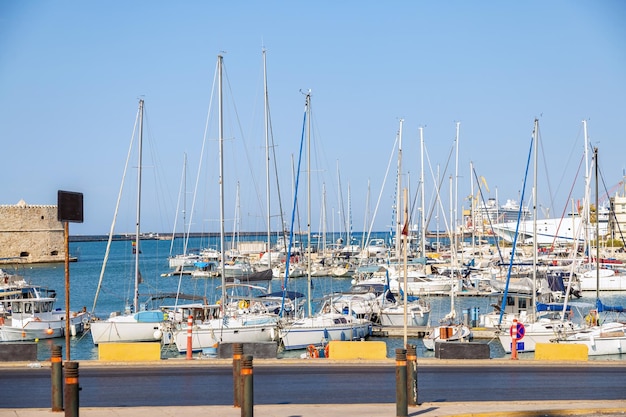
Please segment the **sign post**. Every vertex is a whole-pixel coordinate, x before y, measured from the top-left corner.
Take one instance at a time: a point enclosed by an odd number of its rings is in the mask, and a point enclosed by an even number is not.
[[[65,331],[66,351],[66,360],[70,362],[70,336],[71,332],[70,321],[70,292],[69,269],[69,222],[74,222],[83,223],[83,193],[64,191],[58,190],[57,215],[59,221],[63,222],[64,226],[65,262],[65,315],[66,327]]]
[[[511,327],[510,328],[510,334],[512,339],[511,346],[512,360],[518,360],[517,351],[517,342],[523,338],[525,334],[525,328],[523,324],[514,319]]]

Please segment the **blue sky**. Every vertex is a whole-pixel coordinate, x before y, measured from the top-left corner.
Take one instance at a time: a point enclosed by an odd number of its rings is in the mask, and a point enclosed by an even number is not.
[[[583,152],[582,120],[587,120],[590,144],[599,148],[601,173],[609,190],[622,180],[625,167],[626,67],[626,2],[608,1],[445,2],[427,1],[260,2],[150,1],[4,1],[0,3],[0,127],[3,175],[0,204],[56,204],[57,189],[84,193],[85,222],[71,225],[70,234],[107,234],[112,221],[139,100],[145,99],[144,170],[142,230],[163,232],[182,229],[182,206],[193,231],[219,231],[218,147],[215,114],[208,114],[218,53],[224,54],[225,136],[224,150],[225,228],[247,230],[266,230],[262,47],[267,50],[268,89],[278,181],[272,171],[272,230],[279,226],[278,182],[286,222],[291,217],[293,177],[301,136],[305,98],[301,91],[312,90],[311,215],[313,232],[320,231],[323,217],[328,231],[341,231],[350,216],[353,230],[387,230],[393,222],[396,158],[393,146],[403,118],[403,181],[415,196],[420,172],[419,127],[423,128],[427,157],[425,192],[427,212],[434,206],[433,175],[458,178],[456,213],[469,206],[471,187],[470,162],[489,187],[488,197],[519,200],[535,117],[540,123],[538,206],[556,216],[582,196],[583,173],[578,172]],[[132,162],[115,232],[133,231],[136,163]],[[303,167],[299,193],[300,229],[306,229],[306,173]],[[194,192],[207,119],[209,127],[203,166]],[[454,141],[457,121],[460,125],[458,174],[455,169]],[[448,179],[444,181],[440,208],[450,210]],[[184,153],[187,157],[185,204],[180,198]]]

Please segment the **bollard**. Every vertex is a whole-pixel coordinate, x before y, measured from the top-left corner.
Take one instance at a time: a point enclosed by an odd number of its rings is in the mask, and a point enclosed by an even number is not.
[[[65,417],[79,417],[79,393],[78,362],[68,362],[65,363]]]
[[[62,347],[59,345],[53,345],[51,353],[51,371],[52,393],[52,411],[55,412],[63,411],[63,382],[62,359]]]
[[[510,329],[511,339],[512,337],[511,346],[511,355],[512,353],[511,359],[514,360],[518,360],[517,351],[517,319],[514,319],[512,325]]]
[[[234,407],[241,407],[242,378],[241,375],[241,363],[243,356],[243,343],[233,343],[233,381],[234,403]]]
[[[407,344],[407,351],[406,355],[407,363],[407,402],[408,406],[418,406],[417,379],[417,360],[416,345]]]
[[[406,349],[398,348],[396,350],[396,417],[404,417],[408,416],[407,393],[407,370]]]
[[[193,320],[193,316],[189,314],[188,318],[187,337],[187,344],[186,359],[191,361],[192,357],[192,342]]]
[[[241,369],[242,390],[241,417],[253,417],[253,357],[250,355],[243,357]]]

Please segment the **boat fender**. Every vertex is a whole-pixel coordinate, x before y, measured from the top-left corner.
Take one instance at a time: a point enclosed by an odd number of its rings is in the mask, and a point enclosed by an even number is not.
[[[319,353],[317,349],[314,345],[310,344],[312,345],[307,346],[307,356],[310,358],[317,358],[319,357]]]

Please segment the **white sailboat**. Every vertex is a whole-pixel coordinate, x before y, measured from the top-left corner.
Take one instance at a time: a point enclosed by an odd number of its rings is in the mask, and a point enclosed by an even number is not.
[[[226,291],[226,285],[224,215],[224,201],[223,126],[222,73],[223,57],[218,55],[217,67],[218,77],[218,118],[220,166],[219,184],[220,188],[220,263],[222,282],[222,291],[221,304],[212,306],[201,306],[192,310],[193,319],[191,333],[189,334],[188,322],[184,320],[178,323],[173,323],[176,327],[172,337],[179,352],[188,352],[189,335],[191,338],[191,349],[195,351],[215,347],[221,343],[236,343],[269,342],[274,338],[278,315],[262,311],[252,313],[248,307],[242,303],[236,311],[232,314],[225,310],[224,306],[228,303]]]
[[[22,277],[6,273],[0,269],[0,277],[2,281],[0,285],[0,342],[17,341],[28,341],[61,337],[65,336],[67,313],[63,310],[54,308],[56,301],[56,292],[36,285],[28,284]],[[90,319],[90,314],[86,311],[70,312],[69,316],[70,324],[70,331],[74,336],[83,332]]]
[[[133,305],[123,314],[111,313],[110,317],[104,320],[97,320],[91,323],[90,331],[94,345],[110,342],[129,342],[160,341],[162,336],[161,325],[164,320],[164,314],[161,310],[147,311],[139,311],[138,291],[141,277],[139,269],[140,241],[141,200],[142,146],[144,101],[140,98],[138,114],[139,129],[138,140],[138,182],[136,216],[136,230],[134,252],[135,256]],[[104,273],[115,223],[115,218],[109,236],[109,241],[95,298],[93,309],[95,310],[99,291]]]
[[[455,293],[460,290],[461,280],[459,275],[459,279],[453,279],[453,283],[450,287],[450,312],[440,321],[440,325],[432,329],[427,336],[423,338],[423,343],[426,349],[434,351],[437,343],[448,342],[467,342],[472,336],[471,329],[466,324],[458,322],[456,317],[455,300]],[[450,237],[451,246],[456,249],[457,245],[455,241],[457,235],[453,235],[457,229],[454,220],[451,218]],[[459,128],[459,124],[457,121],[456,128],[456,137],[455,141],[457,154],[458,156]],[[451,278],[460,272],[454,267],[451,272]],[[450,178],[450,201],[452,205],[452,179]],[[455,262],[456,250],[452,250],[452,258]],[[451,216],[455,211],[451,206],[450,211]],[[458,191],[458,186],[453,187]]]
[[[537,275],[537,261],[538,245],[541,240],[541,235],[538,231],[540,226],[537,221],[537,159],[539,127],[537,118],[535,119],[533,133],[534,159],[533,199],[534,203],[532,237],[533,249],[532,288],[531,294],[507,294],[508,284],[502,296],[501,305],[495,314],[499,316],[498,322],[500,329],[498,336],[503,348],[506,353],[511,353],[513,340],[510,328],[513,324],[514,319],[525,326],[525,334],[523,338],[516,341],[516,350],[518,352],[534,352],[537,343],[549,343],[552,339],[565,336],[573,333],[580,327],[567,318],[565,312],[567,306],[556,305],[556,311],[547,311],[540,314],[537,309],[538,280]],[[580,227],[577,228],[570,237],[577,238]],[[524,234],[519,233],[519,238],[527,238]],[[512,247],[515,249],[515,239]],[[510,262],[512,266],[513,255]]]
[[[565,338],[558,338],[554,342],[570,344],[582,344],[587,346],[588,356],[595,356],[621,354],[626,353],[626,325],[623,318],[620,319],[620,315],[626,311],[625,307],[619,306],[607,306],[602,303],[599,295],[602,279],[599,266],[600,258],[599,248],[600,239],[599,222],[596,220],[596,267],[595,271],[596,277],[596,310],[590,311],[586,318],[589,328],[577,332]],[[596,207],[598,207],[598,172],[597,147],[594,150],[594,156],[596,175]],[[600,313],[613,313],[616,317],[610,319],[606,316],[600,317]]]
[[[283,317],[278,324],[278,335],[282,346],[287,350],[309,348],[313,350],[331,340],[359,340],[371,334],[372,322],[364,318],[358,318],[349,312],[345,314],[331,311],[331,305],[323,303],[319,312],[313,315],[311,311],[311,265],[310,258],[311,248],[310,244],[307,248],[308,269],[307,274],[307,316],[295,319]],[[305,115],[307,123],[307,156],[310,160],[310,91],[306,96]],[[307,179],[309,183],[307,191],[308,242],[311,242],[310,218],[310,161],[309,166]],[[288,273],[286,272],[284,288],[286,293]],[[293,214],[290,235],[293,236],[293,222],[294,216]],[[289,270],[289,256],[287,256],[286,263],[287,271]]]

